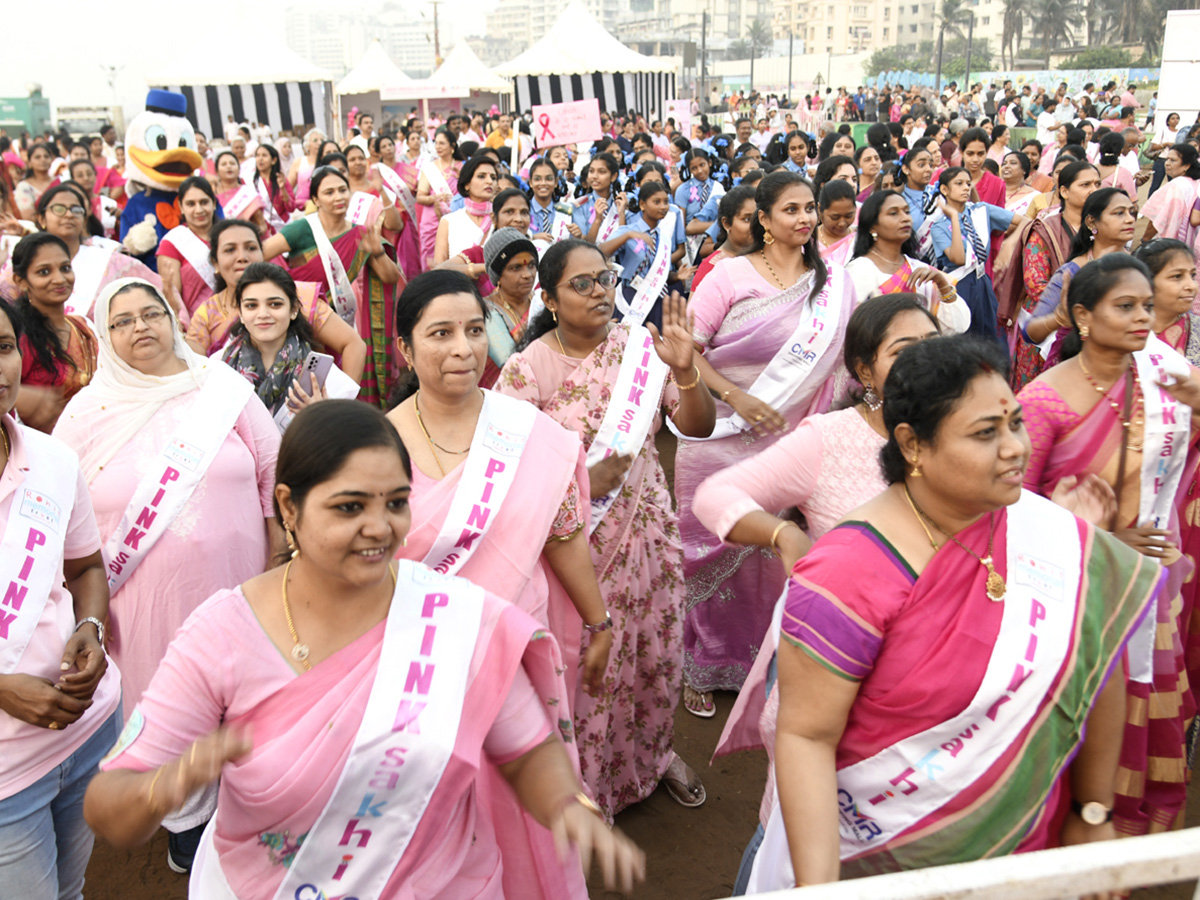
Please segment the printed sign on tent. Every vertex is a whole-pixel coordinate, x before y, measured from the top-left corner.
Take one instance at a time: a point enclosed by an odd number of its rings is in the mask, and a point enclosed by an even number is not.
[[[536,145],[542,147],[594,141],[601,137],[599,99],[588,99],[554,104],[536,105],[532,107],[533,120],[532,127]]]

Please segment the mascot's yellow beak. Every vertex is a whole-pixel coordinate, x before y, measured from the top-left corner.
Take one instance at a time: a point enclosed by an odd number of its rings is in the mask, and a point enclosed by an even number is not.
[[[135,165],[153,180],[170,188],[176,188],[197,169],[203,165],[203,159],[196,150],[185,147],[177,147],[162,151],[153,151],[132,145],[127,148],[128,156]]]

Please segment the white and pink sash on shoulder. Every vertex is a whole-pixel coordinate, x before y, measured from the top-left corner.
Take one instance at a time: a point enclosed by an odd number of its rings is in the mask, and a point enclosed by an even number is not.
[[[249,382],[225,364],[210,360],[212,370],[187,416],[172,435],[135,489],[119,523],[106,542],[103,551],[110,595],[115,595],[171,525],[204,477],[248,401],[256,396]]]
[[[485,389],[483,403],[471,444],[471,451],[442,526],[423,562],[437,572],[452,575],[460,570],[481,545],[515,481],[524,450],[536,421],[537,409],[531,404]]]
[[[246,219],[253,215],[256,210],[262,207],[262,199],[252,185],[243,183],[228,201],[222,204],[222,208],[227,218],[237,218]]]
[[[317,213],[312,213],[305,217],[315,243],[323,267],[328,289],[328,299],[335,312],[353,328],[356,319],[357,299],[344,265],[325,232]]]
[[[16,491],[0,545],[0,583],[7,584],[0,606],[0,675],[11,674],[16,671],[41,618],[51,591],[62,577],[63,545],[75,500],[79,463],[73,452],[59,440],[26,428],[21,435],[26,442],[29,467]],[[9,419],[11,427],[20,427]]]
[[[185,225],[180,225],[170,230],[164,237],[181,252],[189,264],[203,280],[210,290],[215,291],[216,273],[209,259],[210,247]]]
[[[414,561],[400,559],[376,674],[356,737],[333,792],[288,869],[275,895],[275,900],[292,900],[297,897],[352,897],[361,900],[377,900],[403,858],[449,762],[456,741],[484,607],[484,591],[466,580],[439,574]],[[237,900],[225,877],[212,838],[214,817],[205,832],[189,884],[189,896],[195,900]]]

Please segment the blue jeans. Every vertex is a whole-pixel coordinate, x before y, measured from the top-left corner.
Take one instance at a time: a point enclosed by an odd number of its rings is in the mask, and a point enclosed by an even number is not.
[[[117,741],[123,723],[119,707],[77,751],[36,782],[18,793],[0,802],[0,895],[26,900],[81,900],[85,873],[93,849],[94,835],[84,820],[82,810],[85,791],[101,760]]]

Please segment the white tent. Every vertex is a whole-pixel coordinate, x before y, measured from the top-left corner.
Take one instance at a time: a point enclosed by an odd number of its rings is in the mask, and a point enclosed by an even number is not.
[[[606,31],[578,0],[572,0],[543,38],[513,60],[495,68],[494,74],[514,78],[516,108],[523,111],[536,104],[598,98],[602,109],[624,111],[635,109],[644,114],[662,116],[667,100],[675,98],[676,61],[645,56],[627,47]]]
[[[169,65],[147,77],[148,85],[184,93],[188,102],[188,116],[194,127],[212,137],[223,136],[227,116],[232,114],[237,122],[266,122],[275,132],[288,131],[298,134],[308,127],[318,127],[327,133],[332,120],[333,93],[330,73],[306,60],[282,43],[272,44],[262,34],[233,34],[221,48],[218,62],[208,44],[197,45],[192,52],[184,52]]]
[[[427,81],[429,85],[466,87],[473,92],[484,92],[496,94],[506,94],[511,92],[512,86],[508,78],[501,77],[493,73],[479,58],[465,41],[460,41],[449,53],[438,68]]]
[[[335,92],[339,95],[376,93],[382,88],[410,82],[411,78],[390,59],[378,40],[373,40],[359,62],[337,84]]]

